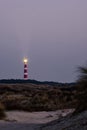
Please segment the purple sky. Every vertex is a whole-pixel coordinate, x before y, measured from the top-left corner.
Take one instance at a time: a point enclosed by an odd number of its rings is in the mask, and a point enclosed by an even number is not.
[[[44,80],[49,81],[68,82],[72,82],[76,80],[78,74],[77,74],[76,70],[79,65],[85,65],[87,60],[87,5],[87,0],[0,0],[0,79],[5,78],[23,78],[23,65],[22,60],[25,55],[29,58],[29,76],[32,80],[33,79],[44,81]]]

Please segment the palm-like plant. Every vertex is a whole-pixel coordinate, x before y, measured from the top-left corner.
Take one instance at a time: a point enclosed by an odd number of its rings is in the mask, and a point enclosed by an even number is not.
[[[83,83],[87,83],[87,67],[79,67],[78,69],[80,73],[78,81]]]
[[[78,94],[77,95],[78,103],[76,111],[78,113],[79,112],[83,112],[81,111],[87,110],[87,103],[86,105],[87,101],[87,67],[80,67],[78,68],[79,72],[79,76],[77,81],[78,85]]]
[[[79,83],[83,86],[87,88],[87,67],[79,67],[78,69],[80,73],[79,77],[77,81]]]

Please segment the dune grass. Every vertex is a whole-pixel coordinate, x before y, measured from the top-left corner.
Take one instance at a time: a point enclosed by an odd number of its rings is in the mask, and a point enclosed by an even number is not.
[[[5,108],[3,104],[1,102],[0,104],[0,120],[5,118],[6,116],[5,112]]]

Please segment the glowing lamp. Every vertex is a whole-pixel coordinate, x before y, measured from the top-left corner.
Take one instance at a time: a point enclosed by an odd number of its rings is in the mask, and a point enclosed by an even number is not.
[[[28,63],[28,59],[26,58],[24,58],[23,62],[26,63]]]

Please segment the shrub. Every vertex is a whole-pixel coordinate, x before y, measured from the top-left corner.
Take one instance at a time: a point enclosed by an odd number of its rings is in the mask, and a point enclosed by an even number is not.
[[[77,94],[78,103],[75,113],[79,113],[83,111],[87,110],[87,103],[86,105],[87,99],[87,67],[79,67],[79,70],[80,74],[77,82],[79,87],[78,88],[78,96]]]
[[[5,110],[5,109],[2,103],[0,103],[0,120],[6,117]]]

